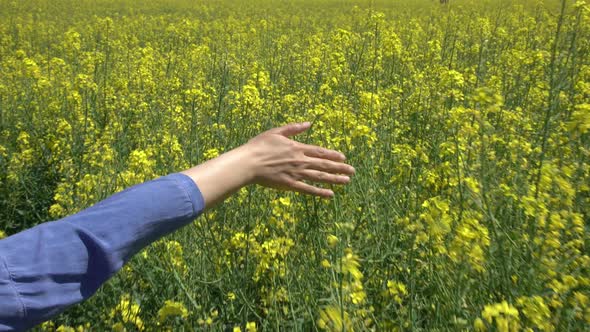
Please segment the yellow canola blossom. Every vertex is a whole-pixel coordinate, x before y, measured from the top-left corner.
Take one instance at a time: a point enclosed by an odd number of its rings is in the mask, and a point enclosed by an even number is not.
[[[166,300],[163,306],[159,309],[158,314],[158,320],[160,323],[164,323],[168,317],[172,317],[176,316],[180,317],[184,319],[188,317],[188,311],[183,303],[167,300]]]
[[[518,331],[520,328],[520,319],[518,310],[506,301],[485,306],[481,314],[481,316],[489,326],[495,326],[496,329],[501,332],[509,332]],[[486,331],[485,325],[483,325],[481,320],[477,319],[475,322],[475,327],[481,331]]]
[[[114,324],[129,323],[135,326],[139,331],[143,331],[146,328],[140,315],[141,311],[140,306],[136,303],[132,302],[131,296],[127,294],[122,295],[118,304],[111,310],[110,315],[110,319],[122,320]]]

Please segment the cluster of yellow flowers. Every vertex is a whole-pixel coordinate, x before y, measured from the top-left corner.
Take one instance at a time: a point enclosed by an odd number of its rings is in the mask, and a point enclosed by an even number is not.
[[[111,311],[109,316],[111,320],[117,321],[117,323],[113,324],[112,329],[118,332],[126,331],[125,325],[129,324],[134,327],[141,331],[145,330],[145,326],[143,321],[140,316],[141,310],[139,304],[135,303],[129,294],[125,294],[120,297],[119,302]]]
[[[519,315],[519,311],[505,301],[491,305],[486,305],[481,315],[488,324],[496,327],[498,331],[505,332],[509,332],[518,331],[520,328]],[[484,322],[479,318],[475,320],[475,329],[478,331],[486,331],[487,328]]]
[[[320,328],[330,331],[355,330],[355,328],[364,329],[370,328],[372,325],[371,313],[374,309],[366,306],[367,295],[364,288],[363,281],[363,275],[360,269],[360,264],[358,255],[354,254],[351,248],[345,248],[342,256],[333,266],[332,270],[337,273],[337,278],[332,281],[331,286],[334,296],[331,302],[320,310],[317,323]]]
[[[89,330],[92,324],[88,323],[74,327],[73,327],[66,325],[61,325],[57,327],[56,327],[54,323],[50,321],[46,322],[45,322],[40,325],[40,330],[43,331],[67,332],[84,332]]]
[[[394,301],[398,303],[398,304],[402,304],[403,299],[408,295],[407,289],[405,285],[402,283],[397,281],[389,280],[387,283],[388,295],[392,297],[393,297]]]
[[[166,300],[164,305],[158,312],[158,319],[159,323],[165,322],[168,317],[178,316],[184,319],[186,319],[188,315],[188,311],[182,303]]]

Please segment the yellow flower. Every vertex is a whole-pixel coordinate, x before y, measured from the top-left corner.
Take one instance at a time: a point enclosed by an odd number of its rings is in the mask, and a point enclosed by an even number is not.
[[[486,305],[483,310],[481,315],[489,324],[493,324],[494,320],[498,331],[504,332],[515,331],[520,328],[519,319],[519,314],[518,310],[506,301],[502,301],[501,303],[497,303],[490,305]]]
[[[352,322],[348,313],[341,311],[340,306],[335,305],[331,305],[326,307],[320,311],[320,316],[317,323],[320,328],[330,331],[348,331],[352,330]]]
[[[349,274],[356,280],[361,280],[363,277],[363,275],[359,268],[360,267],[359,258],[356,254],[355,255],[349,247],[345,251],[345,255],[342,259],[341,262],[342,274]]]
[[[483,332],[487,331],[487,329],[485,324],[482,319],[478,317],[474,322],[474,330],[477,332]]]
[[[204,152],[203,157],[208,160],[211,159],[215,158],[218,156],[219,156],[220,151],[216,148],[211,148],[213,149],[208,149],[208,150]]]
[[[256,322],[249,322],[246,324],[246,328],[247,332],[255,332],[257,331],[257,327]]]
[[[172,240],[170,241],[166,241],[165,244],[168,255],[173,267],[179,272],[183,274],[183,275],[187,273],[188,269],[183,257],[183,248],[181,244],[176,241]]]
[[[329,234],[327,237],[328,244],[330,247],[334,247],[339,241],[338,237],[334,236],[336,235]]]
[[[388,291],[389,293],[394,299],[400,305],[403,299],[407,294],[407,290],[406,287],[403,283],[391,280],[390,279],[387,283]]]
[[[188,317],[188,312],[183,303],[166,300],[164,305],[158,312],[158,321],[162,324],[169,316],[179,316],[184,319]]]
[[[140,309],[139,305],[131,302],[131,298],[129,294],[125,294],[121,296],[119,303],[116,307],[111,310],[110,317],[114,318],[118,313],[122,319],[126,323],[131,323],[135,325],[138,330],[143,331],[144,329],[144,324],[141,318],[139,317]]]
[[[521,297],[517,299],[517,303],[521,309],[522,313],[526,316],[533,325],[530,327],[535,327],[542,331],[553,331],[554,328],[551,322],[551,312],[549,308],[546,304],[543,298],[539,296],[533,296],[531,297]]]
[[[55,329],[55,323],[51,321],[47,321],[41,324],[41,329],[44,331],[54,331]]]
[[[286,206],[291,206],[291,201],[289,197],[283,197],[279,198],[279,201],[281,205]]]

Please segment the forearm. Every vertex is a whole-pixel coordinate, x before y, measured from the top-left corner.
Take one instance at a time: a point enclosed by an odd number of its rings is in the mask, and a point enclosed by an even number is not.
[[[208,209],[221,202],[229,196],[241,188],[249,184],[253,181],[256,161],[253,154],[244,145],[232,150],[206,162],[181,172],[191,178],[196,184],[200,190],[204,199],[205,208]]]
[[[57,221],[42,224],[9,237],[0,241],[0,331],[25,329],[52,317],[66,308],[89,297],[107,280],[123,266],[134,254],[153,241],[191,222],[204,208],[203,200],[199,190],[187,176],[177,173],[131,187],[108,198],[85,210]]]

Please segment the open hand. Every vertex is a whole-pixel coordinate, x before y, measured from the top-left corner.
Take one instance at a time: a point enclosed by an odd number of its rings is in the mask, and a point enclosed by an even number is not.
[[[331,197],[335,194],[331,190],[322,188],[303,182],[303,180],[332,184],[345,184],[350,181],[350,177],[355,171],[353,167],[344,163],[346,157],[340,152],[313,145],[304,144],[290,139],[287,137],[299,134],[309,129],[311,125],[308,121],[304,123],[293,123],[266,131],[251,139],[244,147],[251,153],[256,165],[252,182],[268,187],[285,190],[291,190],[323,197]]]
[[[354,168],[344,163],[345,157],[342,153],[317,146],[300,143],[289,138],[310,128],[310,122],[295,123],[268,130],[250,139],[247,143],[210,160],[182,172],[193,179],[203,196],[206,208],[212,207],[246,185],[259,184],[267,187],[285,190],[291,190],[327,198],[334,196],[333,191],[312,185],[303,181],[311,181],[332,184],[344,184],[350,181],[350,177],[354,172]]]

